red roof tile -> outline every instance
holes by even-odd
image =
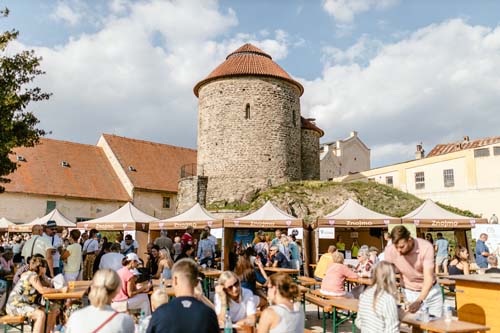
[[[304,129],[308,129],[313,130],[320,134],[320,138],[321,137],[324,135],[324,131],[317,126],[314,122],[303,117],[301,117],[301,128]]]
[[[471,141],[463,141],[451,143],[443,144],[439,144],[434,147],[426,157],[436,156],[467,149],[476,148],[493,144],[500,143],[500,136],[496,137],[492,137],[479,139]]]
[[[103,136],[113,152],[135,188],[158,191],[177,192],[180,175],[180,169],[183,165],[190,164],[196,164],[197,160],[197,150],[140,140],[117,136],[115,135],[103,134]],[[129,166],[133,167],[136,171],[130,171]]]
[[[198,97],[199,89],[205,84],[213,80],[226,77],[251,75],[254,76],[266,76],[284,79],[297,87],[302,95],[304,90],[303,86],[298,82],[292,79],[288,73],[272,60],[272,57],[253,45],[249,44],[246,44],[241,47],[227,56],[225,61],[214,70],[204,79],[196,84],[194,88],[194,94]]]
[[[13,149],[17,156],[22,156],[26,161],[19,161],[17,170],[6,178],[12,179],[10,183],[2,184],[8,192],[13,192],[72,197],[124,201],[129,201],[129,197],[107,159],[102,149],[95,146],[56,140],[43,138],[36,147],[22,147]],[[69,167],[61,166],[62,161],[68,162]],[[16,156],[11,154],[11,160],[16,161]]]

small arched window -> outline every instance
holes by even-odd
[[[245,109],[245,119],[250,119],[250,105],[251,104],[247,103]]]

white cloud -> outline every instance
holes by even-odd
[[[311,81],[303,81],[305,92],[302,102],[303,114],[317,119],[317,124],[326,130],[325,141],[345,136],[352,130],[358,130],[361,138],[370,146],[376,147],[372,153],[372,164],[377,165],[396,162],[414,154],[416,144],[422,141],[428,152],[434,144],[460,140],[464,134],[473,138],[497,135],[500,124],[498,113],[500,82],[500,27],[493,29],[481,26],[472,26],[461,20],[457,19],[426,27],[411,34],[405,39],[393,44],[381,45],[373,40],[374,47],[363,47],[372,44],[364,37],[356,44],[344,51],[331,48],[325,50],[325,67],[321,77]],[[394,151],[398,149],[402,150],[398,156]]]
[[[58,2],[57,6],[52,14],[52,18],[56,20],[61,20],[68,24],[72,26],[74,26],[79,23],[80,19],[81,19],[81,15],[71,8],[69,4],[64,2]]]
[[[393,6],[399,2],[399,0],[323,0],[323,8],[329,15],[333,16],[338,23],[343,24],[349,24],[353,22],[356,14],[368,11],[372,9],[384,9]]]
[[[139,1],[115,1],[109,4],[110,16],[96,18],[103,24],[96,33],[71,38],[67,43],[52,48],[21,45],[25,48],[35,49],[37,55],[43,56],[42,67],[48,73],[34,82],[44,90],[54,94],[48,102],[34,104],[35,111],[41,122],[41,128],[53,131],[52,137],[80,142],[95,143],[102,132],[185,146],[196,147],[197,100],[193,93],[193,86],[225,59],[226,55],[246,42],[251,42],[279,60],[287,56],[289,40],[288,33],[278,30],[264,38],[258,35],[230,33],[239,24],[234,10],[222,10],[216,0]]]

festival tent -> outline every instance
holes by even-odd
[[[44,216],[40,218],[36,218],[31,222],[18,225],[13,225],[9,226],[9,232],[31,232],[34,225],[44,225],[50,220],[54,220],[59,228],[60,227],[72,228],[76,228],[76,224],[67,218],[56,208]]]
[[[129,230],[131,231],[135,230],[147,232],[148,228],[149,222],[154,221],[158,221],[158,219],[143,212],[134,206],[132,203],[128,202],[117,210],[103,217],[77,223],[77,227],[82,229],[89,230],[94,228],[100,231],[125,231]]]
[[[149,230],[185,230],[188,226],[192,226],[195,229],[203,229],[206,225],[213,229],[214,228],[222,228],[222,219],[219,219],[213,216],[204,208],[198,203],[197,203],[186,211],[178,215],[162,220],[151,222],[149,225]]]
[[[7,231],[9,226],[11,225],[15,225],[16,224],[12,222],[7,219],[8,218],[3,217],[1,218],[0,219],[0,231]]]
[[[416,228],[428,228],[446,230],[446,229],[451,230],[459,228],[462,229],[471,229],[477,224],[486,224],[488,219],[482,218],[476,218],[468,217],[456,214],[438,206],[436,203],[429,199],[427,199],[422,205],[406,215],[402,217],[402,222],[415,224]]]
[[[320,254],[326,252],[329,245],[336,244],[335,238],[341,236],[345,245],[345,255],[349,260],[350,250],[355,239],[358,244],[358,247],[365,244],[369,246],[374,246],[381,250],[383,246],[382,234],[384,229],[387,229],[390,223],[400,223],[400,219],[373,211],[363,206],[349,197],[341,206],[325,216],[318,218],[314,226],[315,228],[314,246],[312,248],[313,252],[311,257],[318,259]]]
[[[293,230],[297,230],[302,236],[303,232],[303,220],[288,214],[275,206],[271,201],[267,201],[261,208],[254,212],[242,217],[230,219],[224,219],[224,262],[229,263],[229,253],[233,248],[235,242],[239,242],[243,244],[251,243],[255,236],[255,229],[263,230],[269,232],[273,232],[277,229],[288,229],[289,233]],[[308,244],[303,244],[303,248],[307,248]]]

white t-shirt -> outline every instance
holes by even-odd
[[[256,303],[256,298],[253,294],[252,291],[245,288],[241,288],[242,298],[240,303],[230,300],[229,306],[230,310],[229,312],[232,322],[235,323],[247,317],[256,313],[256,308],[258,303]],[[216,293],[214,301],[216,313],[219,314],[222,312],[221,302],[219,297]]]
[[[70,317],[65,332],[70,333],[91,333],[110,317],[115,311],[108,305],[103,309],[99,309],[91,305],[75,312]],[[100,332],[113,333],[134,333],[135,327],[133,320],[127,313],[119,313],[100,330]]]
[[[134,252],[138,249],[139,245],[136,240],[133,240],[132,244],[131,245],[127,245],[125,242],[125,240],[124,240],[120,242],[121,248],[121,250],[122,252],[129,248],[129,247],[133,245],[133,250],[129,251],[129,253]]]
[[[93,239],[89,239],[85,241],[85,242],[82,250],[88,252],[86,253],[90,253],[98,251],[99,246],[99,242],[97,240]]]
[[[24,246],[22,250],[22,255],[27,261],[27,258],[32,256],[31,253],[32,247],[33,249],[32,255],[33,254],[41,254],[45,259],[47,249],[50,249],[54,247],[49,243],[47,239],[41,236],[37,235],[35,236],[34,236],[26,242],[25,242]]]
[[[122,268],[122,260],[125,256],[120,253],[110,252],[111,253],[104,254],[101,258],[99,269],[103,269],[107,268],[116,271]]]
[[[43,236],[52,247],[56,249],[55,253],[53,255],[53,267],[59,267],[60,255],[59,251],[56,250],[63,245],[63,241],[56,233],[53,237],[46,235],[44,232]]]
[[[67,247],[67,251],[71,254],[68,258],[67,256],[67,262],[64,267],[65,274],[66,273],[75,273],[79,271],[80,271],[82,258],[82,250],[80,244],[76,243],[73,243]]]

